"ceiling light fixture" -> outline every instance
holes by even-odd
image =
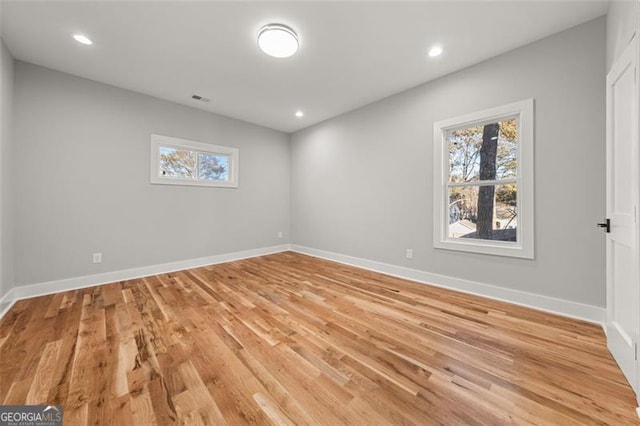
[[[258,34],[258,45],[263,52],[273,57],[280,58],[290,57],[296,53],[299,47],[298,36],[291,28],[281,24],[268,24],[261,29]]]
[[[90,39],[86,36],[82,34],[73,34],[73,38],[78,42],[85,45],[92,45],[93,43],[91,39]]]
[[[297,112],[296,110],[295,116],[299,118],[303,117],[304,115],[304,113],[302,111],[298,110]]]
[[[440,46],[434,46],[429,50],[428,55],[431,57],[435,57],[440,56],[443,52],[443,48]]]

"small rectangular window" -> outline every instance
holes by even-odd
[[[520,102],[434,123],[434,247],[440,248],[489,254],[533,258],[533,99]]]
[[[151,135],[151,183],[158,184],[188,185],[238,188],[238,161],[239,153],[238,149],[213,145],[165,136],[157,135]]]

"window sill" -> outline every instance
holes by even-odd
[[[447,250],[458,251],[480,254],[498,256],[510,257],[528,259],[534,259],[534,252],[533,247],[524,247],[514,243],[494,241],[495,242],[479,242],[443,240],[434,242],[434,248]]]

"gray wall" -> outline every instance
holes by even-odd
[[[282,133],[18,61],[15,66],[14,169],[20,173],[14,183],[15,227],[15,281],[21,285],[163,263],[288,243],[289,205],[289,136]],[[149,184],[150,133],[154,133],[240,148],[240,185],[238,189],[160,185]],[[92,264],[92,252],[103,252],[103,264]],[[276,238],[279,231],[285,231],[285,239]]]
[[[605,214],[605,143],[605,21],[603,17],[510,52],[477,65],[351,112],[294,134],[291,143],[291,221],[292,243],[333,252],[599,306],[605,305],[605,267],[604,234],[594,226]],[[432,122],[530,97],[536,98],[535,174],[536,259],[528,260],[437,250],[432,247]],[[404,259],[406,247],[414,250],[414,260]]]
[[[4,42],[0,38],[0,91],[1,95],[0,112],[0,231],[0,298],[6,294],[13,285],[12,221],[10,195],[12,190],[11,183],[11,145],[13,120],[12,116],[14,75],[13,77],[14,61]]]
[[[640,1],[634,0],[615,0],[610,3],[607,18],[607,29],[606,34],[607,46],[606,50],[607,64],[607,70],[610,69],[615,59],[619,57],[637,29],[639,24],[638,22],[640,10]]]

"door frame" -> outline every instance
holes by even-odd
[[[638,147],[636,151],[636,169],[638,172],[638,184],[636,188],[636,202],[640,210],[640,0],[636,0],[636,21],[637,25],[631,42],[635,41],[636,47],[635,51],[636,59],[636,95],[637,114],[636,131]],[[640,212],[636,211],[636,242],[636,254],[640,254]],[[636,380],[640,389],[640,357],[636,353]],[[640,256],[637,256],[636,270],[638,283],[640,287]],[[636,411],[640,418],[640,391],[636,391],[637,406]]]

